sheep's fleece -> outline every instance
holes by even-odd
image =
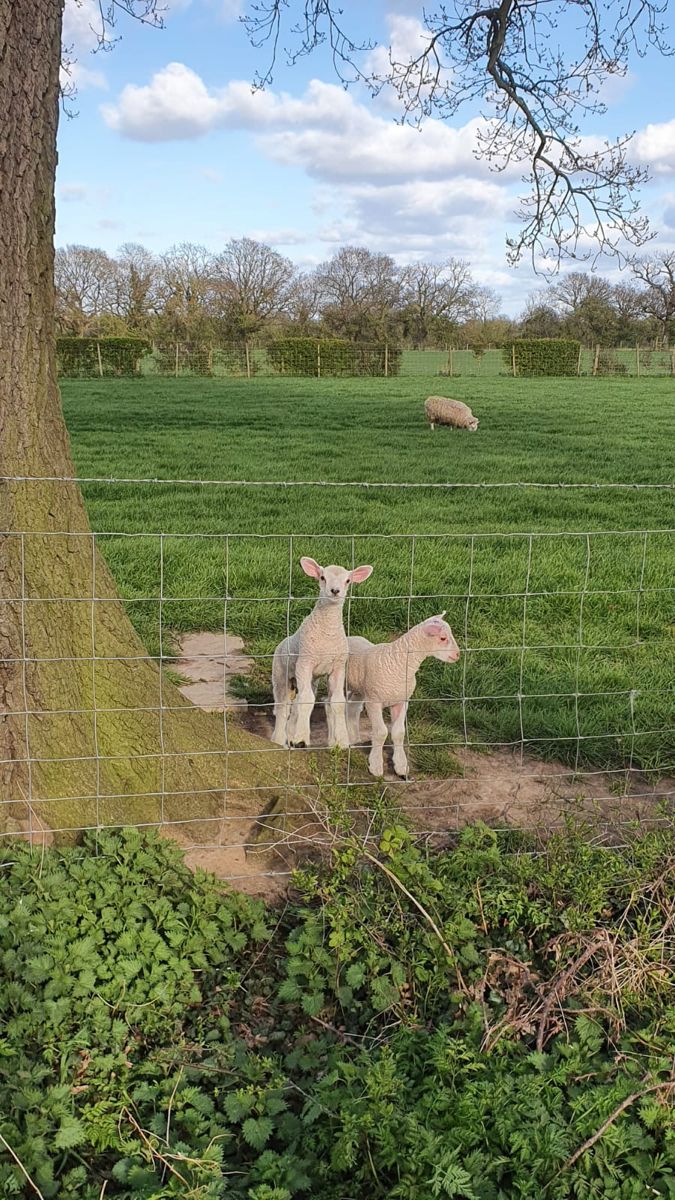
[[[437,424],[448,425],[455,428],[473,431],[477,429],[479,422],[467,405],[462,402],[439,396],[429,396],[425,402],[425,414],[432,428]]]

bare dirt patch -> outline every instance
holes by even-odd
[[[410,818],[414,829],[436,846],[443,846],[463,826],[480,820],[497,829],[515,828],[549,832],[571,815],[604,827],[609,840],[617,840],[629,822],[646,825],[660,819],[675,797],[675,779],[667,776],[655,781],[635,771],[573,772],[561,762],[543,760],[507,747],[483,754],[460,746],[449,757],[452,773],[449,777],[400,780],[393,776],[385,782]],[[183,840],[189,866],[208,870],[240,890],[273,899],[284,893],[290,871],[297,861],[318,848],[324,832],[318,821],[305,822],[301,831],[288,828],[268,853],[261,855],[258,840],[262,824],[241,813],[241,821],[232,816],[214,831],[216,846],[196,847]],[[174,669],[189,681],[180,689],[189,700],[212,711],[237,708],[237,719],[250,731],[269,739],[272,731],[271,709],[249,708],[230,694],[229,681],[232,675],[249,673],[253,665],[240,639],[228,638],[226,645],[222,634],[192,634],[180,641],[182,657]],[[312,745],[319,751],[326,746],[326,723],[322,704],[317,704],[312,717]],[[350,751],[350,778],[371,782],[362,750]],[[168,826],[163,832],[180,842],[180,831]],[[364,716],[361,729],[366,742],[370,732]]]
[[[178,688],[189,701],[207,711],[220,712],[226,709],[246,707],[246,701],[232,697],[230,689],[231,676],[248,674],[253,665],[253,660],[243,654],[244,642],[237,636],[208,632],[185,634],[178,642],[180,658],[174,663],[174,670],[185,681]]]

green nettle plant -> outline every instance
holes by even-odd
[[[503,349],[504,362],[516,375],[524,377],[562,376],[577,375],[580,349],[580,342],[575,339],[516,339]]]
[[[666,830],[650,831],[624,849],[607,850],[571,828],[537,849],[520,834],[501,839],[483,826],[467,829],[453,848],[432,857],[416,844],[400,817],[382,806],[378,844],[362,845],[335,788],[330,789],[325,818],[336,838],[331,864],[298,872],[289,901],[275,909],[225,889],[203,873],[190,874],[173,846],[140,831],[103,832],[74,848],[35,850],[6,844],[0,852],[0,1192],[3,1196],[169,1198],[258,1200],[464,1197],[469,1200],[535,1197],[634,1200],[675,1195],[675,1120],[673,1116],[673,836]]]

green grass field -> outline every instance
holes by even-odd
[[[414,755],[417,769],[444,770],[452,744],[527,742],[532,752],[593,766],[633,764],[663,771],[675,760],[672,722],[675,651],[673,616],[675,537],[659,531],[675,528],[675,493],[663,490],[389,490],[105,484],[86,485],[85,496],[95,530],[145,536],[100,539],[135,623],[154,653],[160,642],[160,572],[163,576],[163,653],[171,653],[171,632],[222,628],[227,587],[227,629],[244,637],[252,653],[263,656],[247,694],[260,704],[269,701],[267,654],[311,606],[312,586],[296,565],[301,553],[327,562],[372,561],[374,576],[354,594],[349,611],[350,629],[379,640],[444,607],[465,655],[457,668],[426,664],[411,713],[411,741],[425,744]],[[669,482],[673,480],[675,380],[501,379],[314,379],[63,381],[62,392],[79,475],[121,478],[380,481],[393,482]],[[482,422],[477,434],[427,430],[422,411],[424,397],[441,390],[470,403]]]

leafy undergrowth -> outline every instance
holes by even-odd
[[[176,849],[138,831],[102,834],[75,849],[38,851],[6,845],[0,859],[0,1193],[5,1196],[278,1199],[306,1196],[322,1200],[543,1197],[622,1198],[675,1195],[675,1122],[672,1109],[675,1012],[672,1007],[673,836],[664,830],[647,833],[625,849],[607,851],[572,828],[538,849],[515,836],[504,843],[483,826],[467,829],[454,849],[430,858],[390,814],[372,854],[345,830],[328,867],[299,874],[291,901],[273,910],[186,870]]]

